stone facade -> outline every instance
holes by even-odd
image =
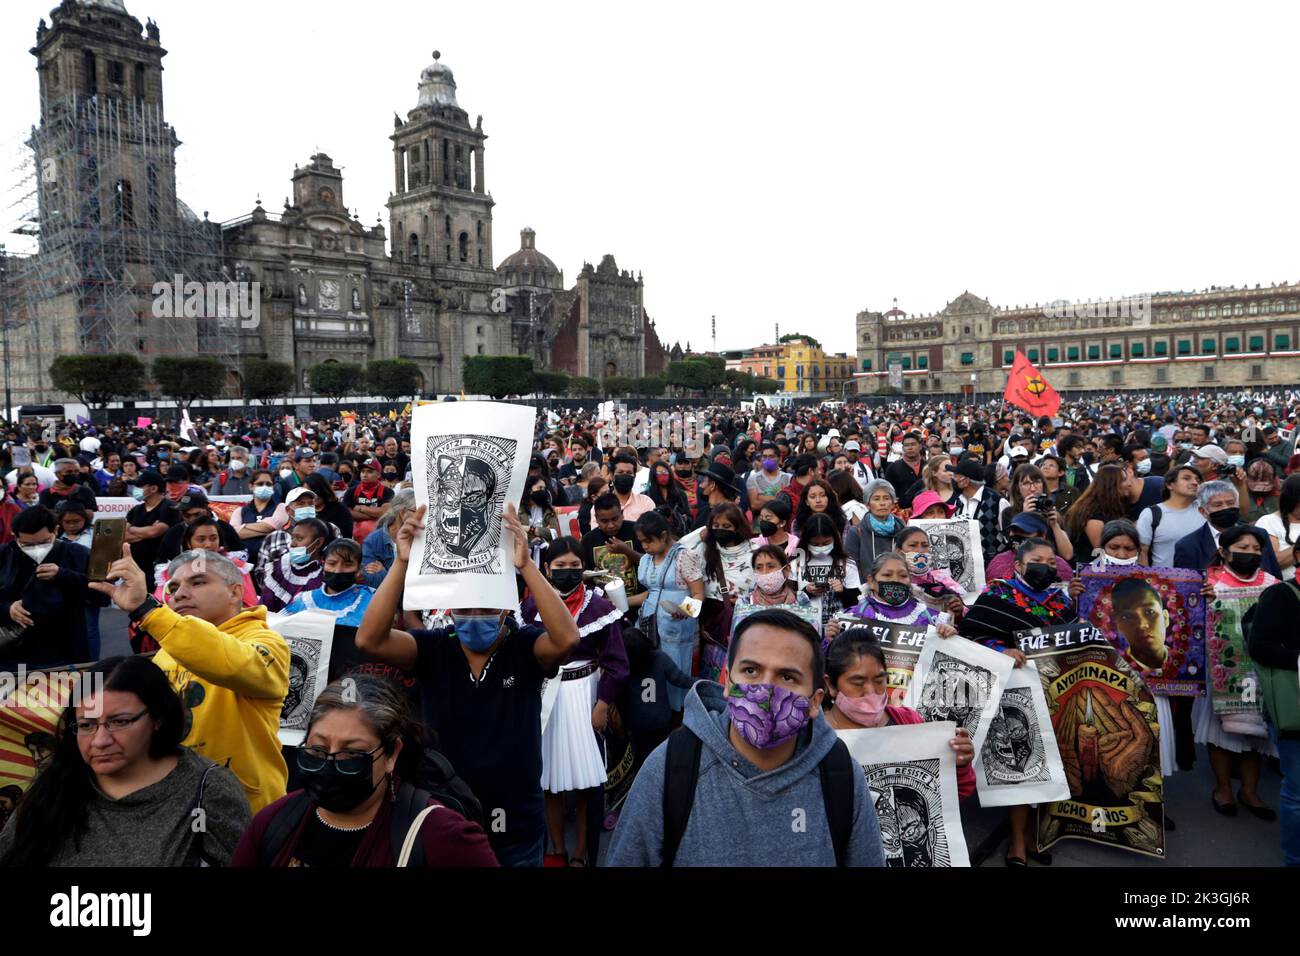
[[[902,366],[904,394],[1001,393],[1016,349],[1022,350],[1057,390],[1114,392],[1273,386],[1300,383],[1300,284],[1219,288],[1086,303],[1056,303],[1046,306],[999,308],[966,291],[935,315],[908,315],[896,307],[886,312],[862,311],[856,317],[859,392],[873,393],[886,383],[891,360]]]

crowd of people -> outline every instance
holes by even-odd
[[[0,865],[575,866],[605,865],[885,865],[880,826],[863,774],[850,764],[838,732],[921,722],[918,712],[888,702],[884,653],[859,622],[890,621],[968,638],[1024,664],[1015,631],[1077,620],[1082,567],[1141,565],[1201,571],[1206,596],[1263,587],[1248,640],[1268,705],[1260,728],[1220,719],[1203,698],[1156,695],[1165,786],[1204,749],[1214,775],[1214,810],[1280,824],[1282,859],[1300,866],[1300,638],[1295,546],[1300,537],[1300,459],[1294,443],[1300,393],[1124,396],[1069,400],[1051,417],[996,403],[979,407],[925,400],[775,407],[693,405],[663,410],[693,434],[654,447],[629,434],[613,442],[598,409],[540,409],[525,488],[501,518],[518,580],[519,607],[419,609],[404,604],[407,564],[426,517],[413,488],[407,416],[318,421],[212,420],[183,435],[162,426],[31,424],[0,429],[0,671],[92,663],[97,691],[66,707],[52,733],[28,735],[35,775],[25,787],[0,788]],[[267,613],[325,612],[336,618],[328,687],[314,698],[303,745],[283,748],[277,734],[281,712],[307,683]],[[986,586],[977,594],[963,588],[916,519],[974,519]],[[102,582],[88,577],[89,549],[100,499],[132,497],[123,551]],[[1048,865],[1025,806],[1009,808],[1008,866]],[[975,794],[972,740],[961,730],[952,739],[962,800]],[[1280,808],[1268,807],[1257,786],[1271,764],[1282,773]],[[128,618],[129,646],[108,646],[107,613]],[[791,808],[816,808],[805,828],[791,828]],[[200,806],[209,825],[196,834],[189,823]]]

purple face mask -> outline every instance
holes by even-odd
[[[788,689],[768,684],[734,684],[727,693],[728,714],[732,724],[749,744],[760,749],[768,749],[778,746],[794,737],[808,723],[810,703],[808,699]]]

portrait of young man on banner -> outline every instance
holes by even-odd
[[[1206,653],[1205,648],[1205,600],[1201,592],[1205,579],[1200,572],[1184,569],[1129,567],[1107,568],[1086,568],[1080,573],[1084,588],[1079,600],[1079,616],[1101,630],[1114,643],[1128,665],[1141,675],[1144,684],[1153,692],[1177,696],[1203,696],[1205,692]]]

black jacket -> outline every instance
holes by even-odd
[[[1179,539],[1175,546],[1173,563],[1175,567],[1203,571],[1207,570],[1214,559],[1217,552],[1210,526],[1207,522],[1197,530]],[[1270,540],[1266,536],[1261,565],[1263,570],[1279,579],[1283,576]]]
[[[19,600],[34,622],[17,641],[0,648],[0,665],[7,667],[19,663],[34,667],[86,661],[89,655],[85,611],[87,606],[104,607],[109,603],[108,597],[89,588],[86,574],[89,552],[85,547],[66,541],[56,541],[43,563],[57,564],[61,570],[52,581],[42,581],[35,576],[36,562],[22,552],[15,540],[0,548],[0,627],[17,628],[9,614],[10,605]]]

